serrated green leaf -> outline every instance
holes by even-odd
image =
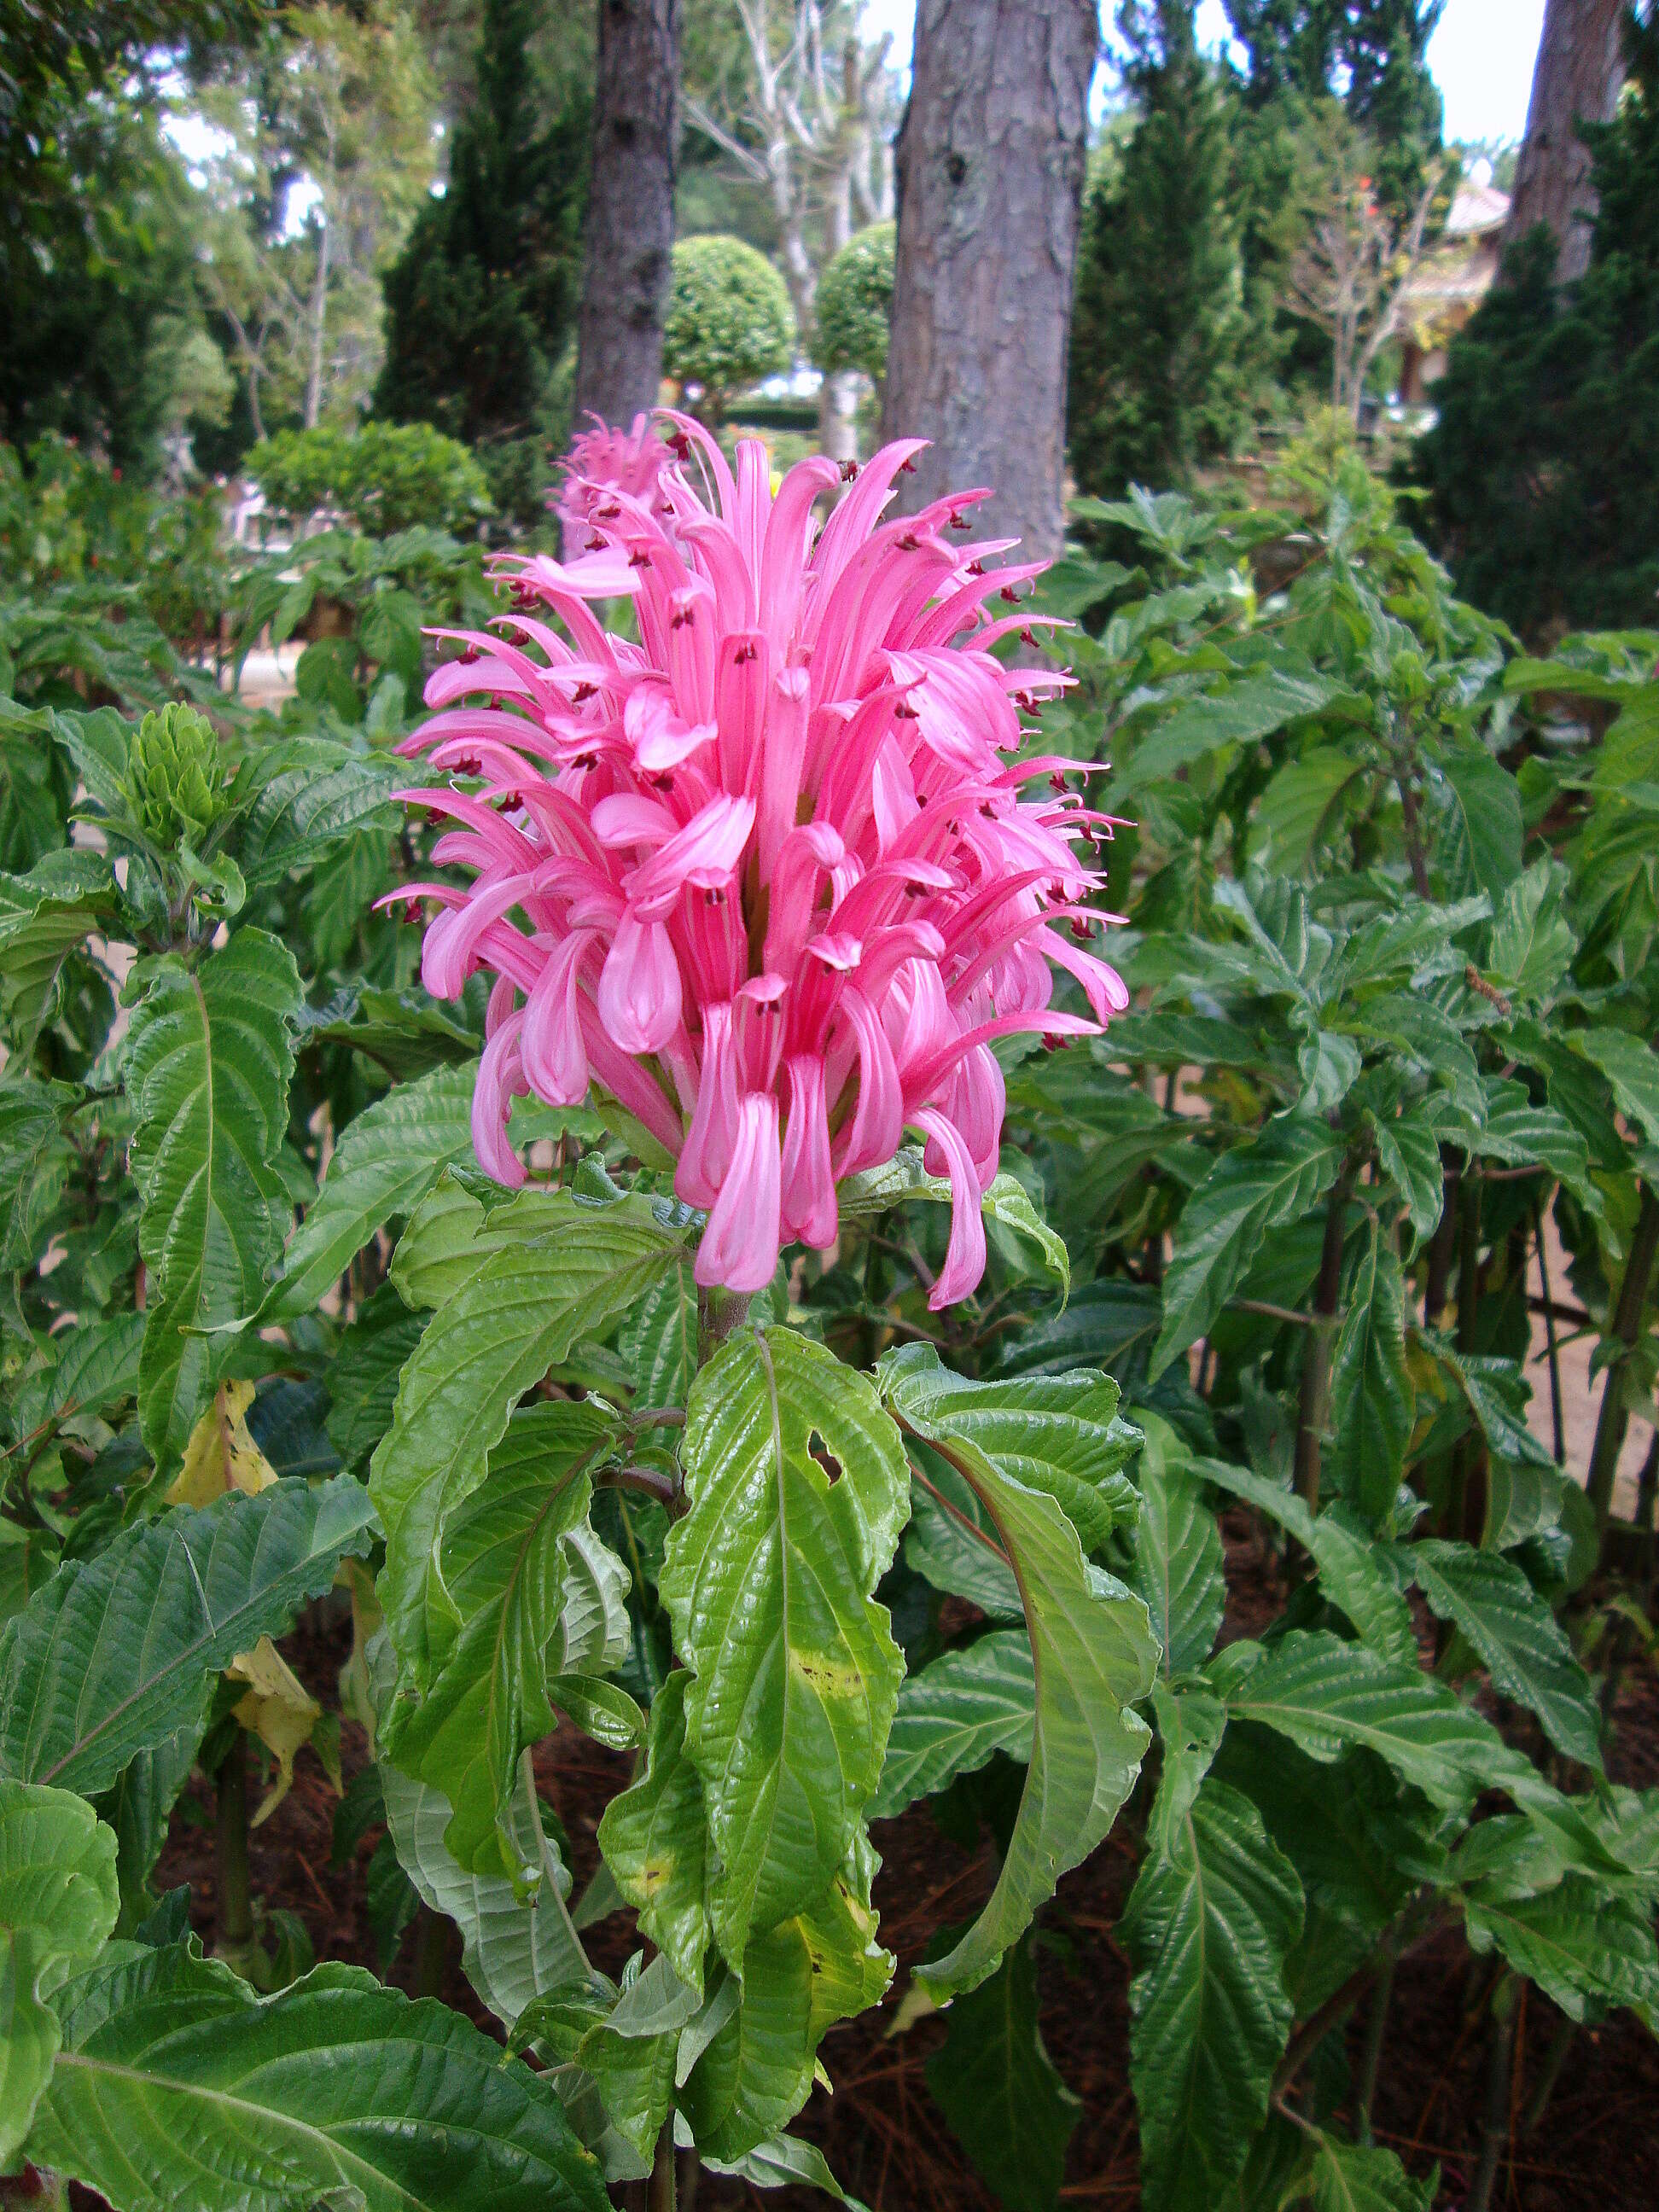
[[[1638,1037],[1621,1030],[1606,1029],[1573,1034],[1571,1043],[1576,1050],[1598,1067],[1607,1079],[1620,1109],[1642,1129],[1650,1143],[1659,1144],[1659,1055]]]
[[[905,1680],[901,1688],[878,1790],[868,1809],[871,1820],[894,1818],[915,1800],[942,1790],[958,1775],[978,1770],[1000,1751],[1024,1764],[1030,1759],[1036,1688],[1030,1641],[1023,1631],[995,1631],[958,1650],[945,1653]]]
[[[690,1267],[679,1266],[670,1271],[650,1291],[623,1332],[622,1350],[634,1376],[635,1409],[657,1411],[685,1407],[697,1366],[699,1317],[696,1288]]]
[[[840,1218],[844,1221],[873,1217],[911,1199],[946,1205],[953,1202],[950,1180],[927,1174],[921,1147],[905,1146],[883,1167],[849,1177],[838,1188],[837,1199]],[[1070,1257],[1065,1243],[1041,1216],[1023,1186],[1011,1174],[999,1173],[981,1196],[981,1210],[989,1218],[1035,1244],[1041,1252],[1045,1270],[1060,1284],[1063,1297],[1070,1293]]]
[[[1577,942],[1562,909],[1570,872],[1561,864],[1546,857],[1536,861],[1505,887],[1495,914],[1489,956],[1489,971],[1509,995],[1527,1002],[1548,997],[1571,961]]]
[[[1310,2200],[1316,2212],[1430,2212],[1438,2194],[1437,2166],[1422,2183],[1412,2181],[1394,2151],[1375,2145],[1354,2146],[1320,2131],[1313,2138],[1310,2166],[1285,2204]]]
[[[386,1535],[386,1562],[380,1580],[381,1600],[395,1644],[418,1686],[428,1679],[434,1649],[459,1622],[455,1606],[444,1589],[438,1558],[447,1516],[483,1481],[489,1460],[519,1399],[584,1336],[602,1333],[680,1255],[681,1243],[640,1199],[599,1208],[564,1194],[526,1191],[490,1216],[491,1231],[506,1241],[526,1231],[525,1242],[503,1241],[434,1316],[402,1373],[392,1426],[374,1453],[369,1486]]]
[[[709,1830],[721,1862],[710,1883],[714,1929],[729,1961],[740,1967],[750,1930],[764,1930],[820,1894],[844,1858],[878,1780],[902,1667],[884,1612],[869,1595],[890,1561],[907,1507],[903,1460],[896,1431],[868,1381],[808,1340],[776,1328],[736,1334],[697,1376],[681,1451],[690,1511],[671,1531],[659,1590],[674,1623],[676,1647],[693,1672],[685,1704],[687,1749],[703,1781]],[[810,1448],[816,1437],[840,1470],[832,1484]]]
[[[1455,1626],[1485,1666],[1498,1692],[1532,1710],[1556,1748],[1599,1774],[1601,1769],[1600,1713],[1590,1682],[1554,1615],[1518,1567],[1492,1551],[1477,1551],[1467,1545],[1426,1539],[1402,1549],[1401,1557],[1436,1615]]]
[[[264,2001],[228,1968],[181,1948],[129,1952],[70,1983],[56,1996],[64,2044],[29,2142],[29,2155],[98,2191],[123,2212],[309,2212],[324,2197],[353,2198],[368,2212],[467,2212],[483,2202],[497,2212],[543,2212],[550,2203],[605,2212],[608,2203],[597,2163],[575,2141],[554,2087],[502,2052],[467,2021],[433,2002],[414,2002],[356,1968],[325,1966]]]
[[[1465,1923],[1470,1947],[1480,1956],[1496,1950],[1520,1973],[1537,1984],[1570,2018],[1583,2021],[1591,2003],[1635,2007],[1650,2021],[1659,2002],[1659,1955],[1650,1912],[1628,1899],[1611,1898],[1585,1876],[1571,1874],[1540,1896],[1512,1896],[1500,1886],[1477,1885],[1465,1897]]]
[[[433,1639],[428,1686],[416,1696],[393,1699],[381,1717],[381,1743],[397,1765],[449,1798],[453,1814],[445,1841],[461,1867],[476,1870],[494,1863],[523,1751],[552,1732],[556,1717],[548,1701],[550,1650],[565,1596],[565,1537],[586,1513],[592,1494],[591,1469],[614,1442],[617,1423],[604,1407],[592,1402],[549,1401],[518,1412],[490,1456],[486,1480],[451,1514],[443,1534],[442,1582],[460,1620],[442,1642]]]
[[[1037,1691],[1031,1758],[1018,1814],[993,1896],[979,1918],[946,1958],[918,1971],[939,1999],[970,1989],[991,1972],[1065,1871],[1085,1857],[1104,1836],[1134,1781],[1150,1732],[1129,1707],[1150,1688],[1158,1656],[1144,1602],[1086,1561],[1073,1527],[1050,1496],[1028,1489],[952,1423],[950,1392],[932,1346],[911,1346],[885,1356],[877,1373],[882,1393],[908,1431],[942,1451],[979,1500],[1018,1580],[1035,1659]]]
[[[264,1296],[265,1272],[279,1255],[293,1209],[276,1165],[286,1132],[293,1051],[290,1028],[304,997],[293,955],[277,939],[246,927],[192,971],[172,956],[157,963],[133,1018],[126,1049],[126,1079],[136,1122],[130,1163],[143,1202],[139,1245],[151,1282],[140,1380],[140,1412],[145,1442],[165,1472],[177,1465],[213,1383],[213,1339],[199,1333],[252,1313]]]
[[[925,2067],[929,2088],[975,2171],[1009,2212],[1054,2212],[1068,2145],[1082,2108],[1049,2059],[1039,2027],[1035,1962],[1029,1935],[1006,1954],[996,1974],[954,2002],[946,2014],[947,2039]]]
[[[1410,1111],[1395,1120],[1372,1118],[1369,1123],[1376,1147],[1379,1165],[1404,1200],[1413,1232],[1420,1243],[1432,1234],[1439,1221],[1444,1200],[1444,1170],[1440,1158],[1440,1136],[1434,1127]]]
[[[1409,1607],[1371,1543],[1341,1519],[1340,1508],[1314,1516],[1300,1496],[1246,1468],[1206,1458],[1194,1462],[1196,1471],[1229,1492],[1252,1504],[1292,1534],[1315,1560],[1322,1590],[1352,1621],[1364,1643],[1382,1657],[1409,1666],[1416,1663],[1417,1646]]]
[[[232,786],[232,801],[246,808],[239,847],[240,866],[251,890],[277,883],[293,869],[312,865],[346,837],[369,825],[396,827],[398,814],[391,793],[410,780],[408,766],[386,756],[362,752],[319,737],[298,737],[261,748],[252,754]]]
[[[685,1747],[685,1692],[690,1676],[682,1668],[670,1674],[652,1703],[645,1756],[632,1784],[609,1804],[599,1823],[598,1838],[604,1858],[623,1895],[638,1911],[640,1928],[669,1957],[682,1981],[700,1990],[709,1929],[706,1905],[707,1825],[702,1782]]]
[[[292,1237],[259,1316],[261,1322],[288,1320],[314,1309],[358,1252],[388,1223],[411,1215],[447,1165],[472,1158],[471,1125],[473,1070],[441,1066],[414,1082],[396,1086],[349,1122],[335,1151],[320,1191]]]
[[[81,1799],[67,1791],[0,1781],[0,2171],[13,2171],[30,2128],[38,2100],[49,2078],[59,2041],[58,2017],[38,1992],[45,1968],[77,1968],[94,1958],[114,1929],[118,1908],[115,1838]]]
[[[315,1488],[297,1479],[278,1482],[253,1496],[234,1491],[203,1510],[178,1510],[125,1529],[91,1560],[68,1564],[0,1633],[0,1775],[68,1787],[88,1796],[110,1785],[133,1755],[190,1728],[199,1736],[219,1672],[264,1636],[283,1633],[300,1606],[331,1586],[341,1556],[367,1552],[373,1515],[363,1486],[344,1476]]]
[[[1206,1779],[1179,1820],[1161,1821],[1164,1849],[1148,1855],[1131,1894],[1122,1923],[1136,1977],[1131,1989],[1131,2075],[1140,2117],[1143,2194],[1149,2212],[1212,2212],[1243,2168],[1251,2141],[1266,2118],[1273,2074],[1285,2050],[1295,2012],[1284,1978],[1285,1960],[1303,1926],[1303,1893],[1293,1867],[1269,1840],[1254,1804],[1224,1783]]]
[[[31,1052],[40,1032],[57,1015],[64,963],[102,919],[114,911],[117,886],[109,861],[101,854],[74,848],[46,856],[28,875],[0,875],[0,1012],[9,1044],[22,1055]]]
[[[68,1084],[44,1082],[8,1070],[0,1082],[0,1267],[9,1273],[34,1261],[60,1197],[72,1155],[63,1133],[64,1121],[80,1095]]]
[[[137,1393],[144,1322],[143,1315],[122,1314],[104,1321],[87,1321],[54,1341],[58,1356],[52,1364],[28,1376],[17,1388],[14,1406],[15,1426],[24,1436],[87,1416],[106,1413]]]
[[[417,1346],[428,1318],[424,1311],[410,1311],[390,1283],[380,1285],[342,1334],[325,1376],[331,1402],[326,1421],[327,1433],[344,1465],[356,1471],[363,1467],[392,1422],[400,1372]]]
[[[1322,713],[1344,696],[1343,686],[1316,674],[1295,675],[1267,667],[1240,677],[1220,696],[1187,700],[1137,744],[1126,769],[1118,771],[1114,787],[1121,793],[1142,789],[1227,744],[1256,743],[1292,722]]]
[[[1394,1508],[1415,1416],[1415,1392],[1405,1357],[1404,1288],[1398,1254],[1374,1216],[1344,1284],[1344,1317],[1332,1358],[1329,1387],[1330,1440],[1325,1462],[1331,1484],[1373,1525],[1384,1521]]]
[[[762,2142],[735,2161],[707,2160],[712,2170],[739,2178],[757,2188],[807,2187],[823,2192],[854,2212],[866,2212],[866,2208],[841,2187],[818,2146],[793,2136],[781,2134]]]
[[[1315,854],[1342,825],[1341,796],[1365,775],[1363,766],[1335,746],[1315,746],[1278,768],[1257,801],[1253,823],[1261,838],[1260,860],[1275,872],[1288,874],[1307,874]]]
[[[1259,1139],[1222,1153],[1183,1207],[1164,1285],[1164,1319],[1150,1363],[1154,1381],[1176,1356],[1207,1332],[1273,1227],[1304,1219],[1329,1190],[1336,1174],[1340,1152],[1332,1132],[1322,1121],[1291,1120],[1271,1123]]]
[[[1447,829],[1447,862],[1459,889],[1484,890],[1498,908],[1510,884],[1522,873],[1522,817],[1519,791],[1513,777],[1481,747],[1469,744],[1444,757],[1440,765]]]
[[[956,1471],[921,1444],[914,1452],[919,1468],[911,1482],[911,1517],[904,1539],[905,1563],[938,1590],[965,1599],[993,1620],[1019,1620],[1024,1613],[1015,1574],[975,1495]]]
[[[1589,1176],[1589,1146],[1582,1133],[1553,1107],[1531,1105],[1523,1085],[1517,1081],[1487,1079],[1486,1118],[1469,1133],[1465,1147],[1478,1157],[1495,1159],[1509,1166],[1541,1169],[1567,1185],[1589,1211],[1598,1213],[1603,1209],[1601,1194]]]
[[[1166,1679],[1201,1663],[1212,1648],[1224,1608],[1225,1588],[1222,1543],[1215,1520],[1203,1502],[1200,1486],[1188,1469],[1186,1451],[1165,1422],[1144,1415],[1147,1439],[1136,1472],[1143,1499],[1128,1583],[1147,1605],[1152,1629],[1163,1650],[1159,1669]]]

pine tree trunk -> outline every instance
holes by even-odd
[[[1051,556],[1061,545],[1067,344],[1085,171],[1086,106],[1099,41],[1097,0],[921,0],[917,10],[912,91],[896,147],[898,237],[884,422],[886,436],[922,435],[934,441],[901,485],[912,510],[949,490],[988,483],[997,494],[974,518],[976,533],[1020,537],[1027,554]]]
[[[1575,282],[1588,267],[1594,204],[1589,152],[1577,131],[1577,122],[1604,123],[1613,114],[1624,72],[1620,27],[1626,0],[1547,0],[1533,81],[1527,125],[1504,240],[1506,250],[1542,222],[1559,241],[1559,273],[1563,282]]]
[[[600,0],[591,185],[586,226],[586,260],[579,327],[574,409],[579,423],[588,411],[623,428],[657,403],[673,237],[673,198],[676,164],[680,0]]]

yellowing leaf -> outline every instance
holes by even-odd
[[[229,1677],[251,1686],[233,1711],[241,1726],[261,1741],[277,1760],[277,1773],[249,1824],[258,1827],[279,1805],[292,1785],[294,1762],[299,1750],[310,1741],[313,1729],[322,1717],[322,1709],[295,1677],[267,1635],[249,1651],[236,1657],[226,1670]]]
[[[232,1382],[222,1384],[190,1435],[182,1467],[166,1494],[170,1504],[204,1507],[231,1488],[255,1496],[278,1479],[247,1430],[246,1416],[256,1394],[252,1382]]]

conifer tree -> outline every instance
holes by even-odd
[[[1085,490],[1115,496],[1132,480],[1159,485],[1187,480],[1198,463],[1230,446],[1244,421],[1239,374],[1246,342],[1239,251],[1228,212],[1230,148],[1226,118],[1215,73],[1196,48],[1194,0],[1122,0],[1117,27],[1129,53],[1124,75],[1142,110],[1118,173],[1094,193],[1086,212],[1070,361],[1069,445],[1073,472]]]

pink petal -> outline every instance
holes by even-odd
[[[734,1154],[700,1243],[694,1268],[695,1279],[703,1286],[720,1285],[744,1293],[766,1288],[776,1270],[781,1244],[781,1170],[777,1100],[769,1094],[750,1092],[742,1098]]]
[[[679,969],[667,931],[659,921],[642,921],[630,909],[623,913],[601,973],[598,994],[598,1008],[602,1024],[624,1052],[643,1055],[653,1054],[670,1039],[681,1018],[683,998]]]
[[[803,1054],[787,1061],[790,1091],[789,1119],[783,1143],[781,1217],[786,1235],[818,1250],[827,1249],[836,1241],[838,1220],[827,1115],[824,1066],[821,1058]]]
[[[970,1295],[982,1278],[986,1263],[986,1244],[978,1176],[968,1145],[954,1123],[937,1110],[923,1109],[911,1117],[933,1144],[937,1144],[946,1158],[951,1188],[951,1227],[945,1263],[928,1297],[929,1308],[936,1312]]]

